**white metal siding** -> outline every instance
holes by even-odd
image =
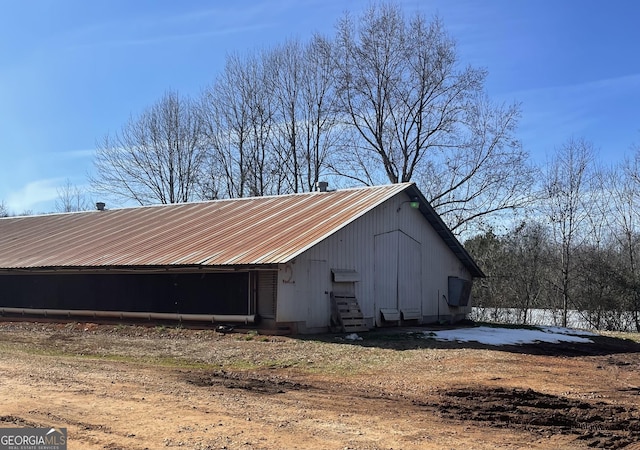
[[[383,308],[401,311],[407,309],[422,311],[422,267],[421,244],[401,231],[394,231],[377,235],[374,239],[375,254],[374,261],[374,310],[376,315],[375,319],[376,323],[381,324],[378,311]]]
[[[422,310],[422,268],[421,244],[400,231],[398,234],[398,262],[398,308],[402,311],[409,309],[413,309]]]
[[[306,270],[306,264],[304,258],[300,258],[294,262],[283,264],[279,266],[278,279],[278,298],[276,320],[278,322],[297,322],[306,320],[307,300],[302,299],[298,299],[296,289],[299,283],[305,281],[299,274],[301,270]]]
[[[307,288],[304,293],[305,298],[309,300],[308,310],[307,327],[315,329],[320,328],[325,328],[329,325],[331,311],[329,291],[330,275],[330,269],[327,264],[327,260],[310,260],[308,265],[307,280]]]
[[[374,300],[373,310],[375,314],[375,323],[381,325],[381,318],[378,312],[381,309],[398,309],[398,272],[399,256],[397,248],[398,238],[397,231],[376,235],[374,239],[374,290],[373,294]]]
[[[365,317],[373,320],[381,306],[377,304],[384,295],[376,292],[381,289],[385,292],[391,292],[394,282],[391,276],[380,279],[376,270],[377,255],[389,254],[388,265],[399,264],[392,254],[397,254],[399,242],[396,238],[395,250],[391,250],[394,238],[375,238],[385,234],[401,232],[405,249],[413,242],[421,248],[408,256],[414,262],[410,265],[417,270],[403,278],[403,283],[417,281],[421,285],[408,288],[413,292],[421,292],[419,302],[424,317],[435,317],[469,312],[463,308],[450,308],[442,298],[442,294],[447,295],[448,276],[457,276],[467,279],[472,278],[460,261],[417,209],[410,208],[408,195],[400,193],[297,257],[294,264],[295,282],[306,284],[308,260],[323,260],[327,262],[326,272],[335,269],[356,270],[360,275],[360,281],[355,283],[356,296]],[[281,282],[280,286],[284,288],[280,294],[283,301],[279,303],[278,320],[290,319],[315,321],[309,314],[308,306],[301,308],[295,303],[309,300],[298,297],[306,288],[299,286],[294,289]],[[316,273],[323,279],[329,274]],[[378,272],[385,272],[385,267],[379,267]],[[415,263],[415,258],[419,258],[419,264]]]

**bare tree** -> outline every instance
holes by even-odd
[[[300,192],[300,174],[303,164],[300,158],[302,144],[301,137],[303,125],[301,118],[301,100],[303,60],[304,51],[301,44],[297,41],[290,41],[269,52],[272,63],[273,91],[272,95],[274,110],[274,124],[271,143],[277,156],[278,166],[277,174],[280,190],[295,192]]]
[[[341,144],[343,137],[343,131],[337,118],[335,84],[333,69],[335,55],[335,51],[329,40],[320,36],[316,35],[306,47],[304,54],[304,64],[302,70],[302,87],[301,92],[302,112],[301,116],[302,134],[301,159],[304,165],[304,169],[300,171],[299,177],[303,190],[312,191],[322,176],[327,175],[332,150],[337,149]]]
[[[511,278],[513,271],[507,262],[508,258],[508,248],[506,239],[495,234],[492,230],[488,230],[466,241],[465,246],[482,268],[486,276],[473,285],[474,315],[477,320],[487,320],[495,322],[506,322],[507,310],[512,306],[511,299],[506,294],[512,282]]]
[[[601,182],[601,191],[608,194],[607,201],[602,203],[603,220],[611,237],[617,248],[620,262],[617,267],[621,280],[620,284],[626,287],[625,294],[619,297],[628,300],[620,308],[632,313],[636,330],[640,332],[640,150],[639,148],[633,158],[627,158],[617,167],[607,172]]]
[[[628,256],[628,265],[631,280],[629,284],[631,288],[631,300],[629,309],[632,313],[635,324],[636,331],[640,332],[640,267],[638,253],[640,253],[640,231],[637,225],[640,221],[640,145],[634,145],[635,150],[635,154],[632,161],[627,161],[624,166],[625,173],[630,185],[626,190],[628,198],[628,202],[633,205],[633,215],[628,213],[628,226],[625,227],[625,234],[627,237],[626,247]]]
[[[176,92],[168,91],[158,102],[145,111],[138,117],[131,117],[119,133],[106,136],[98,146],[94,160],[95,174],[91,179],[94,189],[101,193],[111,194],[121,199],[134,201],[142,205],[155,202],[166,203],[185,202],[197,198],[198,191],[197,187],[206,153],[206,148],[202,133],[202,122],[193,102],[187,97],[181,96]]]
[[[316,34],[306,46],[296,41],[291,41],[271,51],[274,85],[273,98],[274,110],[273,146],[275,154],[278,155],[278,173],[280,177],[281,190],[288,192],[300,192],[313,190],[322,175],[327,175],[329,151],[339,145],[340,130],[336,116],[333,70],[333,48],[330,41]]]
[[[356,25],[347,15],[338,25],[337,37],[333,41],[316,35],[307,45],[291,40],[272,49],[259,51],[244,57],[228,56],[224,71],[204,93],[201,109],[210,148],[207,180],[203,181],[208,198],[272,194],[313,190],[321,177],[330,177],[338,183],[340,177],[366,184],[378,184],[386,179],[392,182],[417,181],[437,209],[456,232],[462,233],[470,223],[480,223],[488,216],[520,207],[530,201],[531,169],[527,164],[528,155],[513,136],[519,117],[518,105],[494,105],[483,92],[486,71],[467,67],[460,70],[454,44],[438,19],[428,23],[420,14],[407,21],[397,6],[370,7]]]
[[[274,114],[272,101],[273,83],[273,61],[269,54],[263,52],[247,59],[242,69],[243,83],[237,87],[242,91],[243,101],[248,107],[250,113],[248,117],[249,137],[248,143],[249,153],[248,176],[248,195],[253,196],[259,196],[281,193],[278,181],[278,159],[271,146],[272,131],[274,124]]]
[[[70,179],[66,179],[65,184],[57,189],[58,196],[55,202],[55,207],[58,212],[73,212],[84,211],[92,209],[90,201],[87,198],[84,192],[77,186],[71,183]]]
[[[335,97],[333,89],[333,48],[329,40],[315,35],[307,45],[294,40],[273,48],[253,53],[245,57],[234,55],[228,57],[224,71],[204,93],[201,105],[201,113],[205,123],[205,130],[210,147],[208,170],[209,182],[217,186],[218,195],[234,197],[309,191],[314,189],[320,177],[327,171],[329,149],[338,144],[339,133],[335,111]]]
[[[483,94],[467,105],[468,110],[463,116],[467,134],[459,145],[454,145],[444,150],[438,149],[421,170],[419,181],[432,205],[445,219],[452,230],[460,234],[472,228],[482,227],[487,220],[504,212],[524,208],[536,198],[532,191],[534,168],[529,165],[528,155],[513,136],[519,116],[519,110],[513,105],[493,105]]]
[[[342,117],[358,136],[356,147],[353,151],[363,166],[361,172],[372,182],[379,182],[381,174],[392,182],[419,181],[436,208],[455,231],[468,222],[496,212],[521,206],[529,199],[527,189],[531,184],[531,170],[526,166],[527,155],[513,135],[519,118],[518,105],[497,106],[488,101],[483,91],[486,71],[469,67],[460,68],[454,42],[445,31],[441,20],[428,21],[418,13],[407,21],[397,5],[371,6],[356,22],[348,14],[339,22],[336,43],[338,51],[336,75]],[[375,169],[370,166],[373,160],[376,165]]]
[[[240,90],[236,87],[243,82],[242,61],[238,55],[228,57],[222,74],[217,77],[213,84],[204,91],[200,111],[204,121],[204,130],[209,146],[207,179],[216,186],[223,186],[221,195],[220,188],[216,189],[215,195],[232,198],[245,196],[247,189],[247,180],[250,160],[248,148],[249,132],[249,105],[245,103]],[[210,193],[207,198],[214,198]]]
[[[271,145],[274,122],[272,95],[273,90],[272,61],[269,54],[263,52],[250,55],[244,60],[237,55],[228,57],[223,74],[206,90],[200,111],[205,120],[205,132],[210,146],[209,163],[209,177],[224,177],[227,197],[256,196],[279,193],[278,176],[278,156],[274,153]]]
[[[518,322],[525,324],[532,322],[531,312],[532,308],[539,308],[545,300],[545,282],[550,261],[550,250],[546,227],[537,222],[527,223],[523,222],[512,231],[508,238],[510,267],[506,272],[510,274],[509,288],[514,296],[511,306],[517,308],[518,314]]]
[[[0,200],[0,218],[4,217],[8,217],[10,215],[9,212],[8,208],[5,203],[3,199],[1,202]]]
[[[544,186],[547,196],[546,213],[552,225],[553,233],[560,250],[560,277],[557,285],[561,298],[562,325],[567,327],[567,315],[569,308],[573,305],[571,297],[571,290],[574,280],[573,272],[574,268],[574,253],[587,237],[583,232],[589,216],[592,205],[590,195],[592,195],[591,184],[593,180],[593,166],[595,154],[592,144],[582,139],[570,139],[558,149],[548,166],[544,182]]]
[[[466,241],[465,245],[481,265],[487,276],[474,286],[474,303],[481,309],[473,313],[478,317],[500,322],[535,323],[533,309],[544,307],[547,300],[547,277],[551,261],[551,243],[548,237],[547,227],[541,223],[533,221],[523,221],[501,236],[497,236],[491,231],[479,234]]]

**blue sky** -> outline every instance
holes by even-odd
[[[167,88],[196,96],[222,69],[226,55],[281,43],[290,36],[304,40],[315,31],[331,35],[335,22],[346,9],[357,14],[369,4],[369,0],[241,0],[229,1],[95,0],[0,0],[0,197],[13,213],[53,211],[57,190],[67,179],[82,187],[91,169],[94,145],[107,133],[119,130],[131,115],[136,115],[159,99]],[[418,10],[430,17],[437,13],[457,42],[461,62],[484,67],[489,71],[486,87],[492,100],[522,103],[522,115],[518,135],[535,162],[543,163],[552,150],[571,137],[582,137],[593,142],[604,161],[618,161],[631,152],[630,145],[640,142],[640,2],[629,0],[398,0],[407,14]]]

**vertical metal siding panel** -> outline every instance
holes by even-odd
[[[357,234],[353,241],[357,239],[358,245],[358,249],[354,251],[357,259],[356,263],[361,276],[361,281],[356,284],[356,292],[364,317],[375,319],[375,247],[374,243],[376,231],[383,223],[386,215],[382,213],[381,206],[362,217],[357,225],[359,229],[354,230]]]
[[[278,276],[278,301],[276,313],[276,322],[294,322],[305,318],[299,319],[296,310],[296,302],[295,287],[297,283],[295,268],[295,264],[288,263],[279,265]]]
[[[375,255],[374,242],[375,231],[379,224],[381,216],[379,209],[374,209],[372,212],[363,218],[363,227],[360,246],[362,250],[360,256],[361,278],[359,298],[364,317],[371,318],[375,323],[375,299],[374,282],[375,278],[374,267],[374,259]]]
[[[422,310],[422,251],[421,244],[403,232],[399,232],[398,239],[399,250],[398,265],[398,304],[401,311],[406,308]]]
[[[331,252],[330,248],[336,235],[333,235],[298,256],[291,265],[294,274],[292,286],[285,288],[289,296],[283,299],[287,304],[287,315],[278,315],[280,321],[286,321],[305,322],[307,328],[329,327],[330,310],[329,297],[325,292],[330,292],[330,265],[327,259]]]
[[[383,239],[376,239],[376,235],[381,235],[398,230],[399,226],[397,207],[403,200],[404,194],[390,199],[380,205],[361,218],[363,227],[361,231],[361,255],[362,278],[357,294],[365,317],[373,318],[376,322],[376,311],[382,306],[375,303],[378,295],[376,288],[383,287],[384,291],[395,290],[397,273],[393,271],[388,272],[376,270],[377,255],[396,255],[392,258],[397,264],[397,253],[395,240]],[[377,248],[376,245],[384,245],[384,248]]]
[[[308,268],[308,280],[304,296],[307,300],[308,315],[306,320],[308,328],[325,328],[326,331],[330,321],[330,302],[329,295],[324,293],[329,291],[328,280],[329,282],[330,272],[328,266],[327,261],[323,259],[309,259],[307,264]]]
[[[425,219],[418,210],[411,209],[409,204],[401,198],[407,195],[401,194],[390,199],[396,202],[396,209],[400,207],[399,218],[399,227],[402,231],[422,244],[422,306],[423,316],[434,317],[450,315],[452,312],[446,302],[442,299],[442,295],[448,295],[448,276],[460,276],[470,279],[468,271],[464,269],[460,261]],[[461,308],[455,311],[461,313]]]
[[[308,255],[301,255],[292,263],[294,278],[293,276],[294,295],[292,299],[291,307],[292,315],[290,320],[297,322],[306,322],[308,319],[309,305],[310,299],[308,294],[309,290],[309,279],[308,275],[309,267],[309,259]]]
[[[393,231],[376,235],[375,240],[375,248],[374,269],[375,309],[386,308],[390,308],[394,309],[398,308],[398,270],[400,254],[398,253],[399,231]],[[378,322],[379,317],[376,317],[376,322]]]
[[[442,304],[442,294],[446,294],[447,284],[448,261],[447,254],[449,250],[435,231],[430,226],[423,229],[422,238],[427,244],[423,250],[423,267],[427,271],[423,274],[425,281],[423,288],[423,316],[435,317],[446,313]]]
[[[331,247],[336,235],[334,234],[304,252],[295,259],[297,277],[295,290],[296,300],[305,311],[299,314],[305,315],[303,319],[307,328],[329,327],[329,304],[328,295],[324,296],[324,291],[331,291],[327,281],[330,276],[330,265],[328,258],[331,253]],[[301,269],[304,264],[305,270]]]
[[[389,250],[376,248],[377,241],[375,236],[386,233],[397,229],[396,202],[394,198],[392,198],[383,203],[369,213],[366,217],[366,230],[364,234],[366,237],[366,241],[362,243],[365,249],[362,256],[363,273],[359,296],[361,300],[361,306],[365,317],[372,318],[376,323],[376,311],[381,306],[376,304],[377,292],[377,288],[381,286],[388,286],[396,281],[387,279],[390,275],[387,273],[384,279],[378,279],[379,275],[376,270],[377,258],[379,251],[387,252]]]
[[[429,240],[428,249],[423,248],[423,259],[424,263],[423,268],[426,282],[423,286],[423,315],[432,317],[445,316],[449,315],[453,312],[444,299],[442,295],[448,295],[448,276],[461,276],[461,270],[462,264],[456,256],[451,250],[431,227],[425,227],[423,234],[425,240]],[[469,277],[468,272],[465,277]],[[458,308],[456,312],[461,312]],[[462,269],[464,273],[467,270]]]

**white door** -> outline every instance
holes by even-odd
[[[379,311],[383,308],[401,310],[409,308],[421,310],[421,299],[422,277],[421,262],[421,244],[402,232],[397,230],[392,232],[376,235],[374,239],[375,277],[374,283],[376,323],[380,325],[381,319]]]
[[[422,271],[421,264],[422,260],[421,255],[421,244],[405,234],[400,232],[398,246],[398,309],[402,310],[409,309],[416,309],[421,310],[422,301],[421,294],[421,281]]]
[[[398,261],[397,240],[398,242],[397,231],[383,234],[376,235],[374,239],[374,297],[375,303],[374,308],[375,320],[377,325],[381,325],[380,309],[397,309],[397,274]]]
[[[330,320],[330,298],[328,290],[330,289],[330,273],[326,260],[311,260],[308,262],[307,285],[308,311],[307,328],[328,327]]]

